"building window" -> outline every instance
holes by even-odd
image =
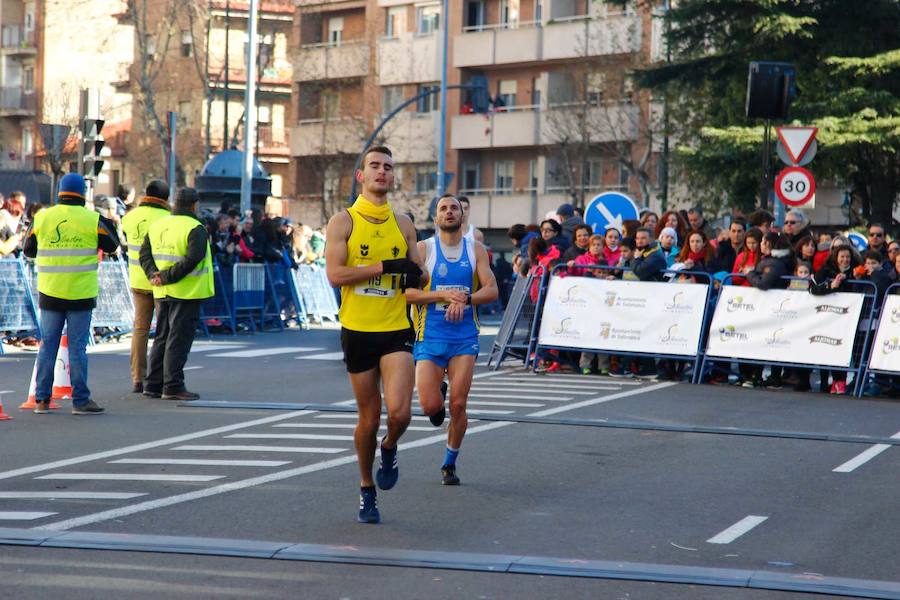
[[[328,43],[332,46],[339,46],[342,40],[342,34],[344,25],[344,21],[343,17],[331,17],[328,21]]]
[[[517,80],[501,80],[498,84],[498,98],[499,102],[495,104],[499,107],[500,106],[511,107],[516,106]]]
[[[603,165],[601,159],[597,158],[588,158],[585,164],[586,173],[585,174],[585,184],[591,189],[597,189],[602,188],[602,173]]]
[[[530,191],[535,192],[538,190],[539,183],[538,172],[537,160],[532,158],[529,162],[529,185]]]
[[[466,162],[463,166],[463,190],[472,193],[480,189],[480,163],[474,163]]]
[[[334,91],[324,91],[321,95],[322,118],[325,120],[334,120],[339,118],[340,110],[340,96],[338,92]]]
[[[440,5],[421,6],[417,8],[417,34],[422,35],[429,35],[435,32],[439,28],[440,14]]]
[[[587,103],[595,106],[600,104],[603,96],[603,90],[606,83],[605,78],[605,74],[601,73],[589,73],[586,78],[585,84],[586,86],[585,95]]]
[[[629,184],[630,174],[629,170],[623,165],[619,163],[619,176],[618,178],[619,184],[622,188],[627,189]]]
[[[517,27],[519,22],[519,0],[501,0],[500,7],[500,24],[511,29]]]
[[[180,101],[178,104],[178,118],[181,125],[188,128],[191,124],[191,101]]]
[[[437,168],[436,164],[426,164],[416,166],[415,183],[415,189],[416,193],[427,193],[435,191],[437,187]]]
[[[508,194],[512,192],[513,184],[514,161],[509,160],[495,161],[495,189],[497,194]]]
[[[260,124],[271,124],[271,119],[272,113],[271,106],[267,105],[257,105],[257,122]]]
[[[183,30],[181,33],[181,44],[180,48],[182,57],[191,57],[193,54],[193,37],[191,31],[187,30]]]
[[[485,24],[485,5],[484,0],[469,0],[466,9],[466,30],[471,31],[478,31],[482,30]]]
[[[397,38],[406,32],[406,17],[407,7],[402,6],[392,7],[387,9],[386,26],[386,37],[391,38]]]
[[[402,85],[398,85],[396,86],[385,86],[383,89],[383,114],[388,114],[398,107],[404,100],[404,89]]]
[[[34,150],[34,145],[33,134],[31,128],[27,127],[22,129],[22,155],[26,157],[32,155]]]
[[[432,93],[418,99],[416,112],[421,114],[439,111],[439,103],[440,95],[437,93]],[[419,84],[417,88],[417,94],[420,94],[430,89],[436,89],[440,85],[436,83],[430,84]]]
[[[34,68],[30,66],[23,68],[23,83],[24,93],[28,94],[33,93],[34,89]]]

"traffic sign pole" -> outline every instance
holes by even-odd
[[[816,186],[813,174],[803,167],[789,167],[782,170],[775,179],[775,192],[779,199],[785,204],[792,207],[798,207],[806,205],[814,198]]]

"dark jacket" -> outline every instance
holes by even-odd
[[[566,250],[563,254],[562,258],[563,262],[567,262],[570,260],[574,260],[585,253],[588,250],[580,248],[576,245],[572,245],[571,247]]]
[[[96,307],[96,298],[73,300],[62,299],[39,293],[39,305],[41,309],[60,312],[90,310]],[[114,253],[118,249],[119,245],[115,224],[110,220],[100,215],[98,225],[98,249],[108,254]],[[23,251],[26,257],[33,258],[37,257],[38,247],[37,238],[33,231],[33,224],[29,227],[23,247]],[[85,200],[67,197],[58,198],[58,204],[74,206],[84,206]]]
[[[782,257],[764,256],[756,265],[754,270],[747,274],[746,278],[752,286],[762,290],[775,289],[785,289],[791,284],[789,280],[782,279],[782,277],[792,275],[794,271],[794,259],[789,256]]]
[[[153,258],[150,236],[145,237],[140,253],[141,266],[148,278],[152,279],[153,275],[158,272],[163,285],[174,284],[196,269],[205,258],[208,245],[208,232],[204,226],[193,228],[188,237],[188,244],[186,252],[186,256],[167,269],[160,271]],[[196,220],[196,215],[189,211],[175,210],[172,215],[191,217]],[[203,225],[198,219],[198,225]]]
[[[562,229],[562,235],[566,237],[569,242],[574,242],[574,232],[576,227],[585,223],[581,216],[574,215],[567,218],[561,223]]]
[[[732,244],[730,239],[726,239],[718,243],[715,254],[716,261],[721,268],[718,270],[730,270],[736,259],[737,253]]]
[[[665,257],[657,242],[653,242],[650,246],[642,250],[636,250],[633,267],[634,274],[642,281],[662,281],[664,278],[664,272],[667,268],[667,262]]]

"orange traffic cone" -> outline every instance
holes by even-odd
[[[4,412],[3,404],[2,403],[2,399],[0,399],[0,421],[7,420],[11,420],[12,418],[11,416]]]
[[[19,408],[23,410],[29,410],[35,408],[36,404],[36,381],[37,359],[34,365],[26,403],[21,404]],[[54,395],[50,402],[50,409],[59,409],[60,405],[53,400],[57,397]],[[68,362],[68,354],[66,351],[66,362]],[[56,381],[54,382],[54,393],[56,389]],[[64,335],[64,339],[67,347],[67,340]],[[57,374],[55,371],[54,378],[56,380]],[[66,376],[68,382],[68,373]]]
[[[61,339],[61,343],[59,348],[55,365],[51,400],[67,399],[72,399],[73,393],[70,376],[70,368],[67,335],[63,335]]]

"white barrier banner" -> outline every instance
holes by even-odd
[[[823,296],[814,296],[804,291],[774,290],[765,291],[750,287],[726,286],[721,293],[710,327],[707,349],[707,356],[731,358],[742,358],[778,362],[814,364],[842,367],[850,367],[853,346],[864,298],[864,294],[836,293]]]
[[[892,295],[886,297],[882,310],[881,317],[870,354],[869,368],[883,371],[900,372],[900,296]]]
[[[598,279],[590,277],[554,277],[550,283],[542,315],[539,341],[540,345],[607,351],[624,351],[679,355],[695,355],[701,337],[708,285],[704,284],[646,282]]]

